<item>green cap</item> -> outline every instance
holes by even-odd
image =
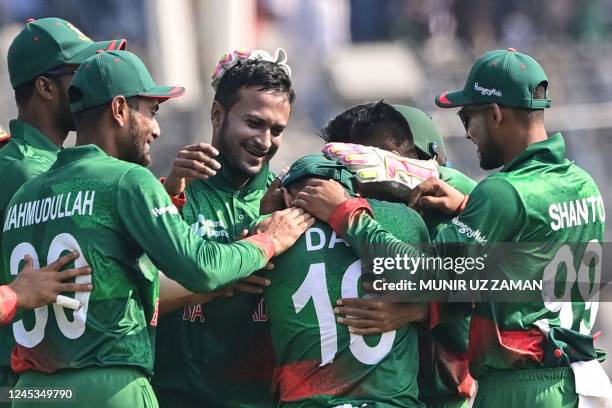
[[[350,172],[346,166],[337,161],[331,160],[320,154],[315,154],[302,157],[292,164],[289,170],[284,177],[281,186],[286,187],[306,178],[316,177],[335,180],[341,184],[353,195],[355,191],[354,182],[354,175]]]
[[[88,59],[78,68],[68,91],[71,111],[74,113],[90,109],[108,102],[117,96],[122,95],[126,97],[138,96],[156,98],[162,101],[183,95],[185,90],[183,87],[167,86],[160,86],[156,84],[142,61],[134,53],[119,50],[99,53]]]
[[[423,111],[414,107],[403,105],[391,105],[405,118],[409,125],[415,146],[425,154],[432,158],[437,155],[442,155],[446,157],[445,147],[443,138],[439,130],[429,115]]]
[[[112,50],[125,49],[128,41],[120,39],[108,41],[94,42],[73,25],[67,21],[57,18],[44,18],[37,20],[30,19],[22,30],[11,43],[8,52],[8,67],[11,84],[14,89],[56,67],[65,64],[80,64],[99,50]]]
[[[533,99],[533,92],[538,85],[543,82],[548,83],[548,78],[540,64],[531,57],[512,48],[505,50],[490,51],[482,55],[474,64],[468,76],[464,89],[444,92],[435,99],[435,103],[441,108],[449,108],[480,103],[495,103],[511,107],[533,109],[549,108],[551,104],[551,99]]]

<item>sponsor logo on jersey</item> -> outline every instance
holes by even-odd
[[[478,229],[474,230],[474,229],[458,219],[458,217],[454,217],[452,220],[452,224],[457,225],[459,233],[463,234],[469,238],[472,238],[481,245],[486,245],[487,239],[485,235]]]
[[[548,209],[548,213],[552,221],[550,224],[551,229],[554,231],[564,228],[568,228],[583,225],[589,223],[594,223],[598,220],[601,224],[605,222],[605,213],[604,204],[601,196],[593,196],[585,198],[570,201],[551,204]]]
[[[197,222],[193,223],[191,226],[192,229],[198,236],[203,237],[213,238],[222,237],[229,239],[229,235],[225,228],[224,222],[220,221],[215,221],[207,219],[203,214],[198,214],[197,218]]]
[[[167,213],[173,215],[178,215],[179,213],[178,209],[172,204],[165,207],[151,209],[152,214],[156,217]]]
[[[88,190],[86,191],[79,191],[73,195],[73,192],[64,193],[50,197],[43,198],[33,201],[15,204],[8,209],[5,220],[3,231],[5,232],[12,229],[16,229],[76,215],[85,216],[92,216],[94,205],[95,191]]]
[[[493,95],[498,97],[502,97],[502,91],[495,88],[487,88],[480,86],[478,82],[474,82],[474,91],[484,96],[491,96]]]

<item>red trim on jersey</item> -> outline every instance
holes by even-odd
[[[253,243],[259,246],[264,251],[266,255],[268,260],[275,256],[275,246],[272,240],[268,235],[261,233],[247,237],[243,240],[245,240]]]
[[[11,368],[15,373],[19,373],[27,371],[32,369],[36,369],[35,365],[29,361],[25,353],[24,352],[24,348],[18,344],[17,344],[13,350],[11,354]]]
[[[349,198],[337,207],[335,208],[330,217],[328,222],[332,229],[339,234],[343,234],[354,221],[356,217],[364,211],[371,215],[372,213],[372,209],[367,200],[360,198]]]
[[[17,309],[17,295],[8,285],[0,286],[0,325],[5,325],[10,323],[13,319],[16,313]]]
[[[310,361],[300,361],[277,366],[275,378],[280,396],[280,401],[285,402],[290,401],[294,401],[318,395],[335,395],[344,394],[350,387],[349,383],[343,386],[339,386],[333,379],[333,363],[320,367],[320,361]]]
[[[543,360],[546,341],[546,337],[542,331],[537,328],[533,328],[528,330],[510,330],[502,331],[493,321],[480,316],[472,315],[470,326],[469,347],[469,359],[471,363],[481,359],[482,354],[493,348],[499,348],[501,353],[510,366],[521,365],[528,361],[535,361],[541,363]]]

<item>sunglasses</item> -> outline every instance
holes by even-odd
[[[464,107],[460,110],[457,113],[467,133],[469,125],[469,115],[472,113],[486,110],[493,107],[493,104],[485,104],[483,105],[471,105]]]

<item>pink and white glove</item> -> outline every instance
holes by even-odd
[[[379,184],[387,191],[399,190],[397,196],[405,197],[415,187],[429,177],[439,177],[438,166],[436,160],[421,160],[405,158],[383,149],[355,144],[336,142],[325,145],[322,152],[331,159],[337,160],[346,165],[355,176],[358,182],[364,184]]]

